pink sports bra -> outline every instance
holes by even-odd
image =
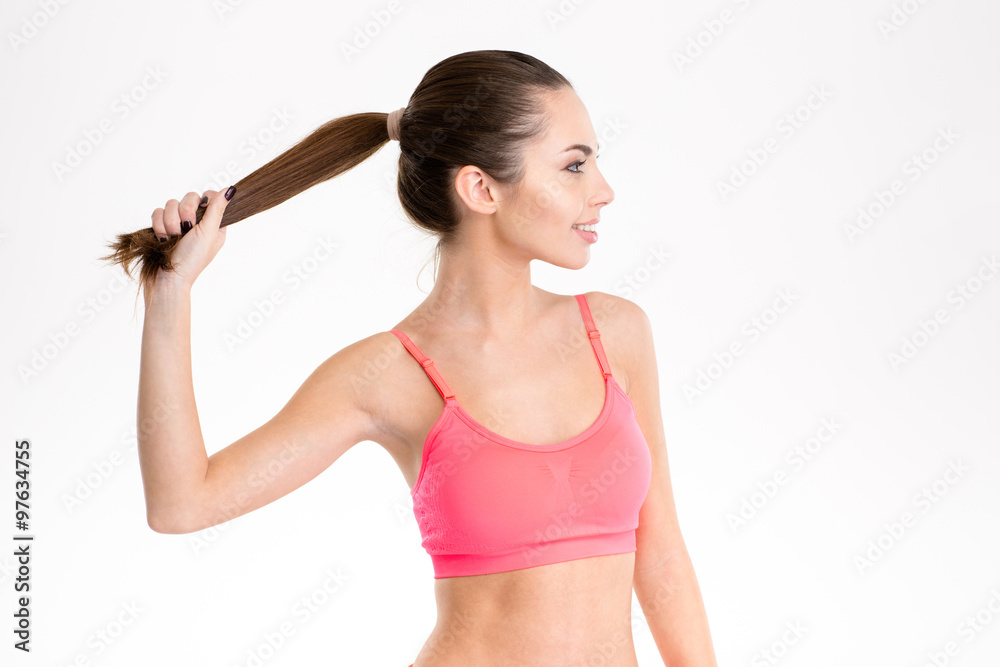
[[[419,363],[446,401],[442,412],[425,439],[419,476],[410,493],[424,548],[431,557],[435,579],[502,572],[601,555],[628,553],[636,550],[635,532],[639,511],[650,485],[651,463],[648,446],[636,420],[633,403],[613,377],[584,294],[576,297],[591,343],[605,379],[605,403],[598,417],[585,431],[566,441],[544,445],[532,445],[508,439],[486,428],[465,412],[435,366],[401,330],[390,329]]]

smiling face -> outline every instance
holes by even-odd
[[[485,181],[492,196],[491,239],[508,252],[526,259],[538,259],[563,268],[578,269],[586,265],[595,234],[577,231],[572,225],[594,224],[600,217],[601,208],[613,201],[615,194],[597,167],[596,159],[599,148],[595,131],[586,108],[572,88],[544,92],[542,100],[549,128],[524,149],[524,176],[516,186],[500,184],[486,176]]]
[[[596,134],[585,106],[573,89],[565,88],[544,95],[545,109],[549,124],[548,131],[526,147],[524,154],[525,170],[524,178],[510,198],[503,201],[498,211],[499,231],[512,242],[534,257],[564,268],[581,268],[589,261],[591,240],[597,235],[578,232],[572,225],[592,224],[600,218],[600,209],[613,201],[615,194],[597,167],[596,160],[599,149]]]

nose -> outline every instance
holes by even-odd
[[[615,193],[599,170],[594,169],[597,180],[596,187],[593,193],[589,199],[588,204],[592,206],[604,206],[611,203],[615,197]]]

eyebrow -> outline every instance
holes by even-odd
[[[574,144],[565,149],[563,152],[568,152],[574,150],[579,150],[584,153],[584,155],[589,157],[593,153],[593,149],[589,145],[583,144]],[[598,146],[598,153],[600,150],[600,146]]]

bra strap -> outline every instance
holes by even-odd
[[[399,339],[410,353],[421,365],[423,369],[445,400],[454,398],[454,394],[443,378],[431,359],[425,356],[422,352],[405,333],[396,329],[389,330]]]
[[[594,323],[588,303],[584,294],[577,294],[575,297],[579,305],[589,337],[605,378],[613,376],[608,362],[600,338],[600,334]]]

